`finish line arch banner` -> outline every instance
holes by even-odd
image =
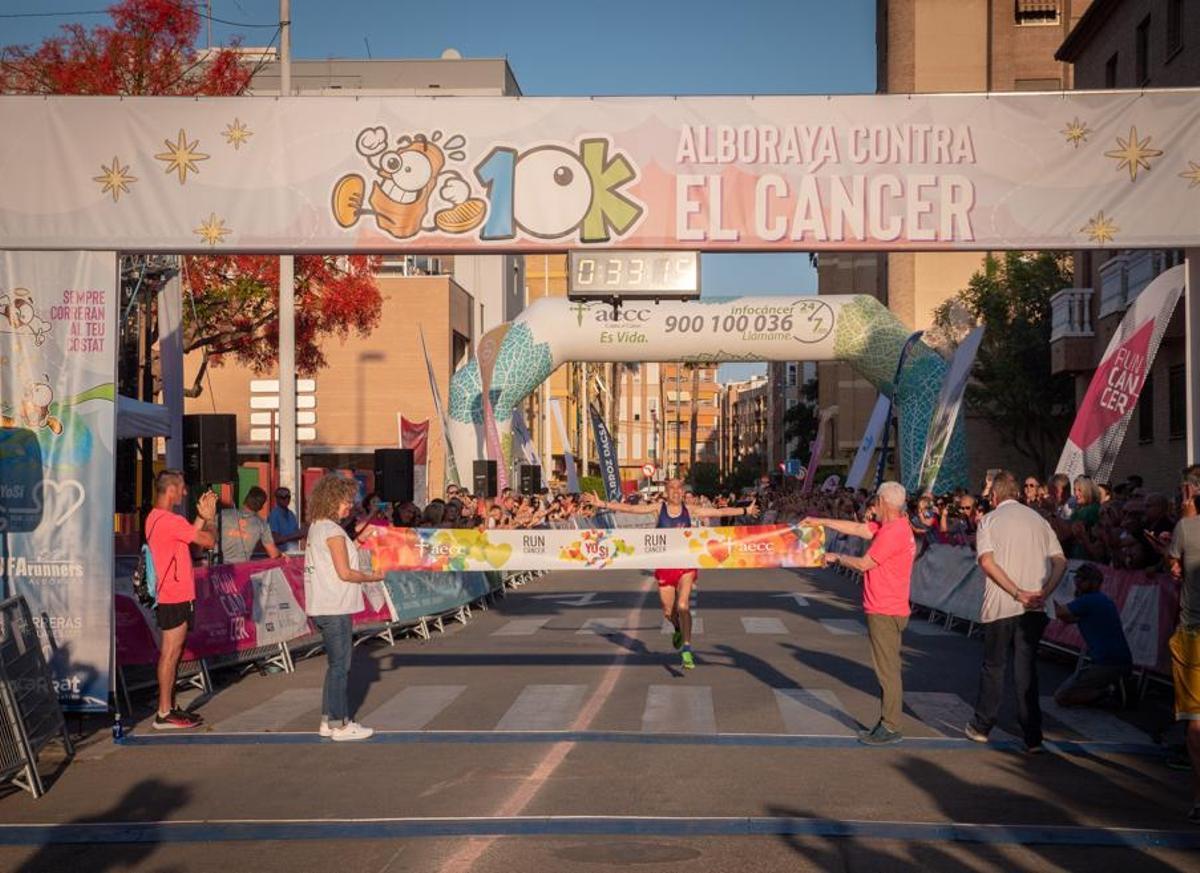
[[[564,298],[539,298],[513,320],[496,355],[489,391],[505,462],[511,458],[510,418],[513,410],[564,362],[640,362],[648,359],[702,363],[781,361],[846,361],[879,391],[894,399],[900,422],[900,469],[907,489],[915,492],[923,449],[949,364],[936,351],[918,340],[903,354],[911,332],[891,311],[870,295],[800,295],[732,298],[703,297],[696,301],[628,304],[615,315],[608,304],[572,302]],[[496,455],[485,451],[482,389],[478,364],[474,359],[454,373],[450,385],[448,433],[461,481],[470,481],[473,460]],[[968,486],[965,427],[954,427],[936,482],[939,491]]]
[[[766,525],[673,529],[562,529],[503,530],[387,528],[369,539],[364,546],[371,554],[373,568],[378,571],[427,571],[436,572],[642,569],[675,568],[716,569],[807,568],[824,567],[824,528],[799,525]]]
[[[0,96],[0,235],[8,248],[191,251],[555,251],[583,247],[725,250],[965,250],[1190,247],[1200,243],[1200,89],[1134,91],[921,95],[558,98],[313,96],[209,98]]]

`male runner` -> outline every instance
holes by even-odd
[[[666,484],[664,500],[640,504],[627,504],[602,501],[594,494],[584,494],[585,500],[592,505],[603,509],[634,514],[658,514],[657,528],[691,528],[693,518],[719,518],[734,515],[755,515],[756,503],[753,499],[749,506],[740,508],[691,507],[690,512],[684,501],[684,490],[682,480],[671,479]],[[697,569],[657,569],[655,573],[664,615],[674,625],[673,644],[677,650],[682,649],[682,667],[691,670],[695,665],[691,644],[692,619],[690,611],[691,591],[697,579]]]

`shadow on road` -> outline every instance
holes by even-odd
[[[122,822],[157,822],[168,818],[187,803],[192,792],[182,785],[163,782],[157,779],[145,779],[133,786],[113,805],[97,814],[68,821],[54,827],[46,836],[46,843],[13,873],[43,873],[74,870],[101,873],[112,870],[136,869],[154,854],[159,845],[152,832],[150,838],[134,843],[89,844],[77,842],[87,824]]]

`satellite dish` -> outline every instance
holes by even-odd
[[[446,48],[441,54],[441,59],[450,60],[458,60],[463,58],[461,54],[457,49],[450,47],[452,48]]]

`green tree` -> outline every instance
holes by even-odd
[[[801,386],[801,401],[785,412],[783,419],[785,444],[797,440],[796,448],[790,452],[790,457],[808,461],[809,447],[817,435],[819,421],[818,398],[818,383],[816,379],[810,379]]]
[[[733,470],[726,478],[724,484],[724,490],[734,490],[755,485],[766,470],[765,460],[759,453],[751,453],[738,460]]]
[[[934,319],[934,336],[942,336],[953,347],[969,327],[982,324],[986,331],[976,361],[972,380],[965,397],[968,410],[993,425],[1002,438],[1044,475],[1056,459],[1069,430],[1073,400],[1073,382],[1067,374],[1051,375],[1050,333],[1051,329],[1051,297],[1072,283],[1071,268],[1066,254],[1047,252],[1007,252],[1002,259],[988,255],[983,268],[972,276],[967,287],[937,308]]]

